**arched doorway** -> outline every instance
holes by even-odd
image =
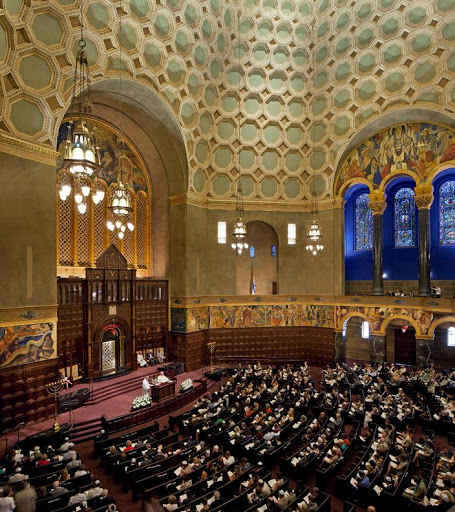
[[[123,329],[121,325],[117,323],[113,323],[104,326],[101,332],[99,343],[100,343],[100,349],[99,366],[100,376],[104,377],[109,375],[118,373],[126,370],[126,337]]]
[[[387,361],[408,365],[416,365],[416,333],[414,328],[406,319],[396,318],[391,321],[387,327],[386,336],[388,350],[387,351]]]
[[[278,293],[278,262],[279,252],[277,235],[273,227],[266,223],[261,221],[252,221],[247,224],[249,249],[243,254],[236,259],[236,293],[239,295],[251,295],[254,288],[254,294],[262,295]]]

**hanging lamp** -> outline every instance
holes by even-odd
[[[86,42],[84,38],[83,9],[83,1],[81,1],[80,15],[81,31],[75,63],[70,113],[71,119],[67,125],[67,136],[62,167],[69,170],[74,177],[74,197],[79,213],[84,214],[87,210],[87,198],[92,194],[93,203],[97,204],[104,199],[104,189],[96,186],[101,165],[101,159],[96,134],[96,127],[91,127],[89,116],[92,112],[90,80],[88,68],[88,59],[86,51]],[[59,191],[60,200],[65,201],[71,194],[72,188],[68,181],[64,181]]]
[[[309,230],[307,235],[308,242],[306,246],[306,250],[311,252],[314,256],[324,249],[324,246],[322,242],[323,237],[321,229],[319,225],[318,218],[318,211],[316,197],[316,190],[313,184],[312,195],[312,200],[311,213],[312,219]]]

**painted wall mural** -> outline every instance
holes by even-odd
[[[53,322],[46,323],[23,325],[0,327],[0,367],[7,367],[47,360],[57,357],[56,337],[56,330]]]
[[[354,316],[359,316],[364,318],[369,321],[373,332],[379,333],[385,331],[388,319],[397,318],[409,319],[416,325],[416,334],[427,335],[431,324],[433,320],[433,313],[422,309],[386,307],[350,306],[336,306],[336,328],[341,330],[346,320]]]
[[[352,179],[359,178],[367,179],[376,190],[382,182],[389,174],[399,171],[412,171],[422,180],[426,179],[437,165],[455,160],[455,132],[446,127],[429,123],[403,123],[388,128],[378,133],[366,140],[349,154],[340,171],[337,180],[335,190],[337,194],[344,183]]]
[[[171,314],[172,330],[178,332],[193,332],[206,329],[269,327],[290,326],[308,326],[334,328],[333,315],[333,306],[294,304],[290,305],[236,305],[206,306],[185,308],[171,308]]]
[[[453,322],[454,315],[450,312],[433,313],[421,308],[386,306],[343,305],[329,305],[294,303],[293,304],[257,305],[209,305],[171,308],[171,331],[187,333],[210,329],[248,328],[265,327],[311,327],[334,328],[341,332],[346,321],[353,317],[360,317],[370,322],[371,332],[378,335],[384,335],[390,322],[397,318],[407,320],[418,336],[431,336],[435,325],[445,319],[449,322]]]

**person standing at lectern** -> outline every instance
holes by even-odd
[[[144,378],[142,384],[142,395],[143,397],[147,397],[149,396],[150,386],[149,380],[147,376],[145,377]]]

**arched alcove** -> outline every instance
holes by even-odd
[[[247,224],[249,249],[236,258],[236,293],[239,295],[248,295],[252,293],[253,279],[255,284],[255,294],[261,295],[278,293],[278,263],[279,251],[277,234],[273,227],[266,223],[261,221],[252,221]],[[275,247],[274,251],[271,247]]]
[[[92,87],[93,117],[112,126],[115,130],[123,133],[137,151],[149,176],[152,195],[147,221],[148,228],[151,234],[150,266],[155,277],[170,278],[170,232],[169,227],[171,220],[169,209],[169,196],[183,194],[187,191],[188,179],[188,165],[185,144],[181,128],[176,116],[155,92],[136,82],[126,79],[111,78],[94,83]]]

